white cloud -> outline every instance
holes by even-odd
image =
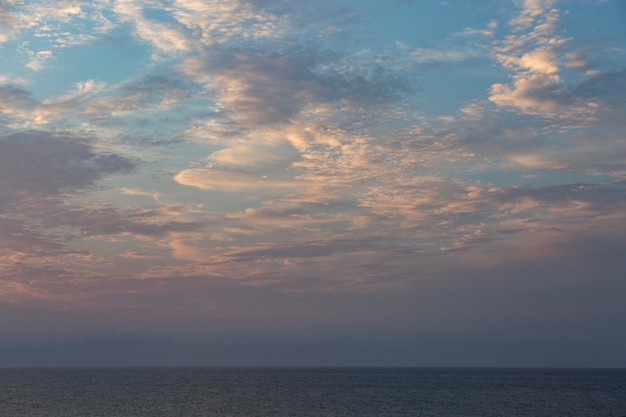
[[[554,1],[526,0],[516,18],[511,21],[513,32],[494,49],[494,58],[511,72],[512,83],[494,83],[490,90],[489,100],[499,106],[523,113],[556,120],[563,127],[578,127],[586,125],[596,120],[600,104],[596,100],[574,95],[566,86],[562,73],[562,66],[584,65],[581,56],[575,52],[561,56],[569,40],[556,34],[560,11],[552,8]]]
[[[8,0],[0,3],[0,44],[12,38],[21,31],[35,24],[29,17],[27,13],[16,10],[17,1]]]
[[[508,23],[517,30],[523,30],[530,27],[542,16],[552,8],[555,3],[555,0],[518,0],[515,2],[521,5],[519,13]]]
[[[274,166],[281,165],[288,165],[291,159],[284,155],[276,154],[269,150],[251,146],[239,145],[231,148],[226,148],[212,153],[209,157],[210,160],[223,165],[231,165],[247,167],[261,167],[265,165],[270,165]],[[277,147],[276,151],[283,151]]]
[[[531,154],[514,154],[510,156],[510,159],[519,164],[527,168],[533,169],[550,170],[554,170],[563,169],[568,166],[562,162],[551,159],[543,155]]]
[[[40,71],[43,67],[46,62],[52,57],[52,51],[48,50],[39,51],[35,52],[28,50],[26,50],[29,57],[29,61],[26,65],[26,67],[34,71]]]
[[[411,61],[419,64],[443,62],[458,61],[466,60],[470,58],[478,57],[484,55],[484,51],[481,49],[473,47],[468,47],[458,48],[459,47],[451,49],[439,49],[417,48],[411,52],[409,56]]]
[[[206,190],[213,190],[231,192],[243,191],[262,192],[271,192],[275,189],[294,188],[300,186],[302,182],[286,177],[273,178],[267,175],[251,172],[232,169],[220,168],[207,167],[203,168],[189,168],[181,171],[173,178],[180,184],[190,186]]]

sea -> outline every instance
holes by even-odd
[[[626,370],[586,369],[491,369],[447,368],[2,368],[0,372],[0,417],[71,417],[246,416],[340,417],[395,416],[480,417],[584,417],[626,417]]]

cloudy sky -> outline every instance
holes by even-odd
[[[408,0],[0,0],[0,365],[227,365],[626,366],[626,2],[619,0],[412,1]]]

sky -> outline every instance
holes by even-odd
[[[544,366],[567,367],[626,367],[626,2],[619,0],[412,1],[408,0],[0,0],[0,366]]]

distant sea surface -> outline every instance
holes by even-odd
[[[78,417],[239,416],[305,416],[374,416],[501,417],[577,416],[626,417],[626,370],[507,369],[397,368],[35,368],[10,369],[0,369],[0,416],[5,417]]]

